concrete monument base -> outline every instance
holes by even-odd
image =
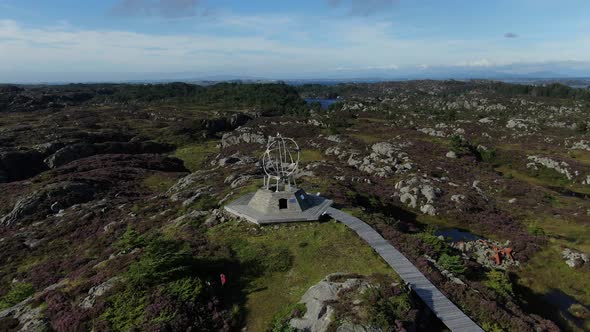
[[[319,219],[333,203],[332,201],[319,196],[309,195],[303,189],[295,188],[278,192],[271,189],[260,188],[257,192],[244,195],[231,203],[225,206],[225,210],[236,216],[258,224],[265,224],[304,221],[315,221]]]

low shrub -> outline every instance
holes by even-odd
[[[438,263],[441,267],[455,275],[460,275],[465,274],[466,268],[461,257],[452,255],[448,255],[447,253],[443,253],[438,260]]]
[[[432,249],[436,254],[440,255],[446,252],[448,249],[447,245],[444,240],[441,239],[431,232],[427,231],[425,232],[417,233],[415,236],[424,244]]]
[[[187,301],[195,299],[203,292],[204,286],[202,279],[189,277],[185,277],[171,282],[164,285],[163,290],[164,293],[177,298],[182,301]]]
[[[29,283],[24,283],[18,282],[11,285],[10,289],[7,294],[6,294],[0,298],[0,311],[7,308],[11,307],[20,302],[24,300],[30,296],[34,294],[34,287]]]
[[[189,250],[182,242],[157,238],[150,242],[145,249],[145,253],[141,256],[139,261],[130,266],[127,275],[129,282],[139,288],[144,288],[172,280],[187,273],[190,269],[192,264],[192,256]]]
[[[499,295],[506,298],[514,296],[513,287],[512,289],[512,284],[506,272],[501,271],[497,270],[492,270],[486,273],[486,279],[483,283],[488,287],[493,290]]]
[[[127,288],[126,290],[115,295],[109,298],[108,306],[102,317],[110,323],[111,328],[115,331],[128,331],[136,329],[140,327],[143,320],[145,308],[147,304],[147,297],[144,292],[139,291],[135,291],[131,288]]]
[[[145,240],[143,236],[136,232],[133,228],[129,226],[124,234],[120,238],[117,242],[116,245],[117,248],[124,252],[129,251],[136,248],[143,247],[145,244]]]
[[[382,286],[380,287],[368,288],[364,294],[365,300],[368,305],[367,313],[369,322],[371,326],[377,326],[387,331],[397,329],[396,320],[401,321],[405,320],[406,316],[412,308],[412,302],[409,294],[404,292],[396,294],[391,294]]]
[[[546,234],[543,228],[542,228],[535,222],[533,222],[528,225],[528,232],[533,235],[536,236],[545,236]]]

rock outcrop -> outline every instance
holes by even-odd
[[[65,181],[48,185],[37,191],[18,200],[11,211],[0,219],[0,225],[11,225],[20,222],[28,216],[34,214],[45,214],[60,210],[76,204],[91,201],[94,197],[95,191],[93,186],[86,183]]]
[[[407,179],[399,181],[395,186],[396,194],[399,198],[400,202],[412,208],[418,208],[423,213],[429,215],[436,215],[436,210],[434,206],[436,198],[442,194],[442,190],[433,185],[433,181],[425,177],[413,176]]]
[[[526,158],[531,162],[527,163],[527,168],[531,168],[537,170],[539,166],[545,167],[553,170],[565,176],[568,180],[572,180],[573,176],[569,168],[569,164],[565,162],[561,161],[557,161],[547,157],[543,157],[532,155]]]
[[[252,128],[246,127],[241,127],[232,132],[226,133],[222,136],[221,144],[223,149],[224,148],[242,143],[261,144],[261,145],[266,144],[267,140],[263,134],[259,132],[255,132]]]
[[[590,259],[587,254],[571,249],[567,248],[562,251],[562,256],[565,261],[565,263],[569,266],[573,268],[577,268],[583,266],[587,264],[590,264]]]
[[[383,177],[387,177],[399,173],[404,173],[412,169],[413,165],[407,153],[401,151],[405,145],[401,144],[386,142],[372,144],[370,154],[365,156],[360,152],[356,150],[346,150],[338,146],[328,148],[325,152],[326,155],[333,155],[341,160],[345,160],[348,165],[368,174]]]
[[[114,287],[117,283],[121,281],[121,277],[116,276],[106,281],[99,285],[92,287],[88,292],[88,296],[83,299],[80,303],[79,306],[84,309],[89,309],[93,307],[96,301],[96,298],[101,296]]]
[[[46,164],[51,168],[55,168],[76,160],[99,154],[159,154],[169,152],[173,149],[173,146],[164,143],[160,143],[149,141],[144,142],[109,142],[90,144],[92,143],[79,143],[63,147],[45,159]]]
[[[327,330],[331,323],[334,310],[330,303],[337,300],[342,292],[348,291],[354,289],[361,292],[369,286],[363,279],[355,278],[346,278],[346,274],[336,273],[328,276],[317,284],[311,287],[301,298],[300,303],[305,304],[307,310],[303,317],[299,318],[293,318],[290,322],[290,326],[297,330],[315,332],[323,332]],[[340,282],[330,280],[337,278],[345,280]]]

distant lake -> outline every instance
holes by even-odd
[[[337,99],[322,99],[310,98],[306,98],[305,100],[308,105],[310,105],[315,102],[319,102],[321,105],[322,109],[328,109],[329,106],[341,100]]]

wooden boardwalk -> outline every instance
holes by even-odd
[[[334,208],[330,208],[325,212],[338,221],[343,223],[353,230],[373,248],[399,275],[403,280],[410,284],[412,289],[424,302],[441,321],[452,331],[483,331],[480,327],[439,291],[410,261],[378,233],[371,227],[361,220],[351,215]]]

